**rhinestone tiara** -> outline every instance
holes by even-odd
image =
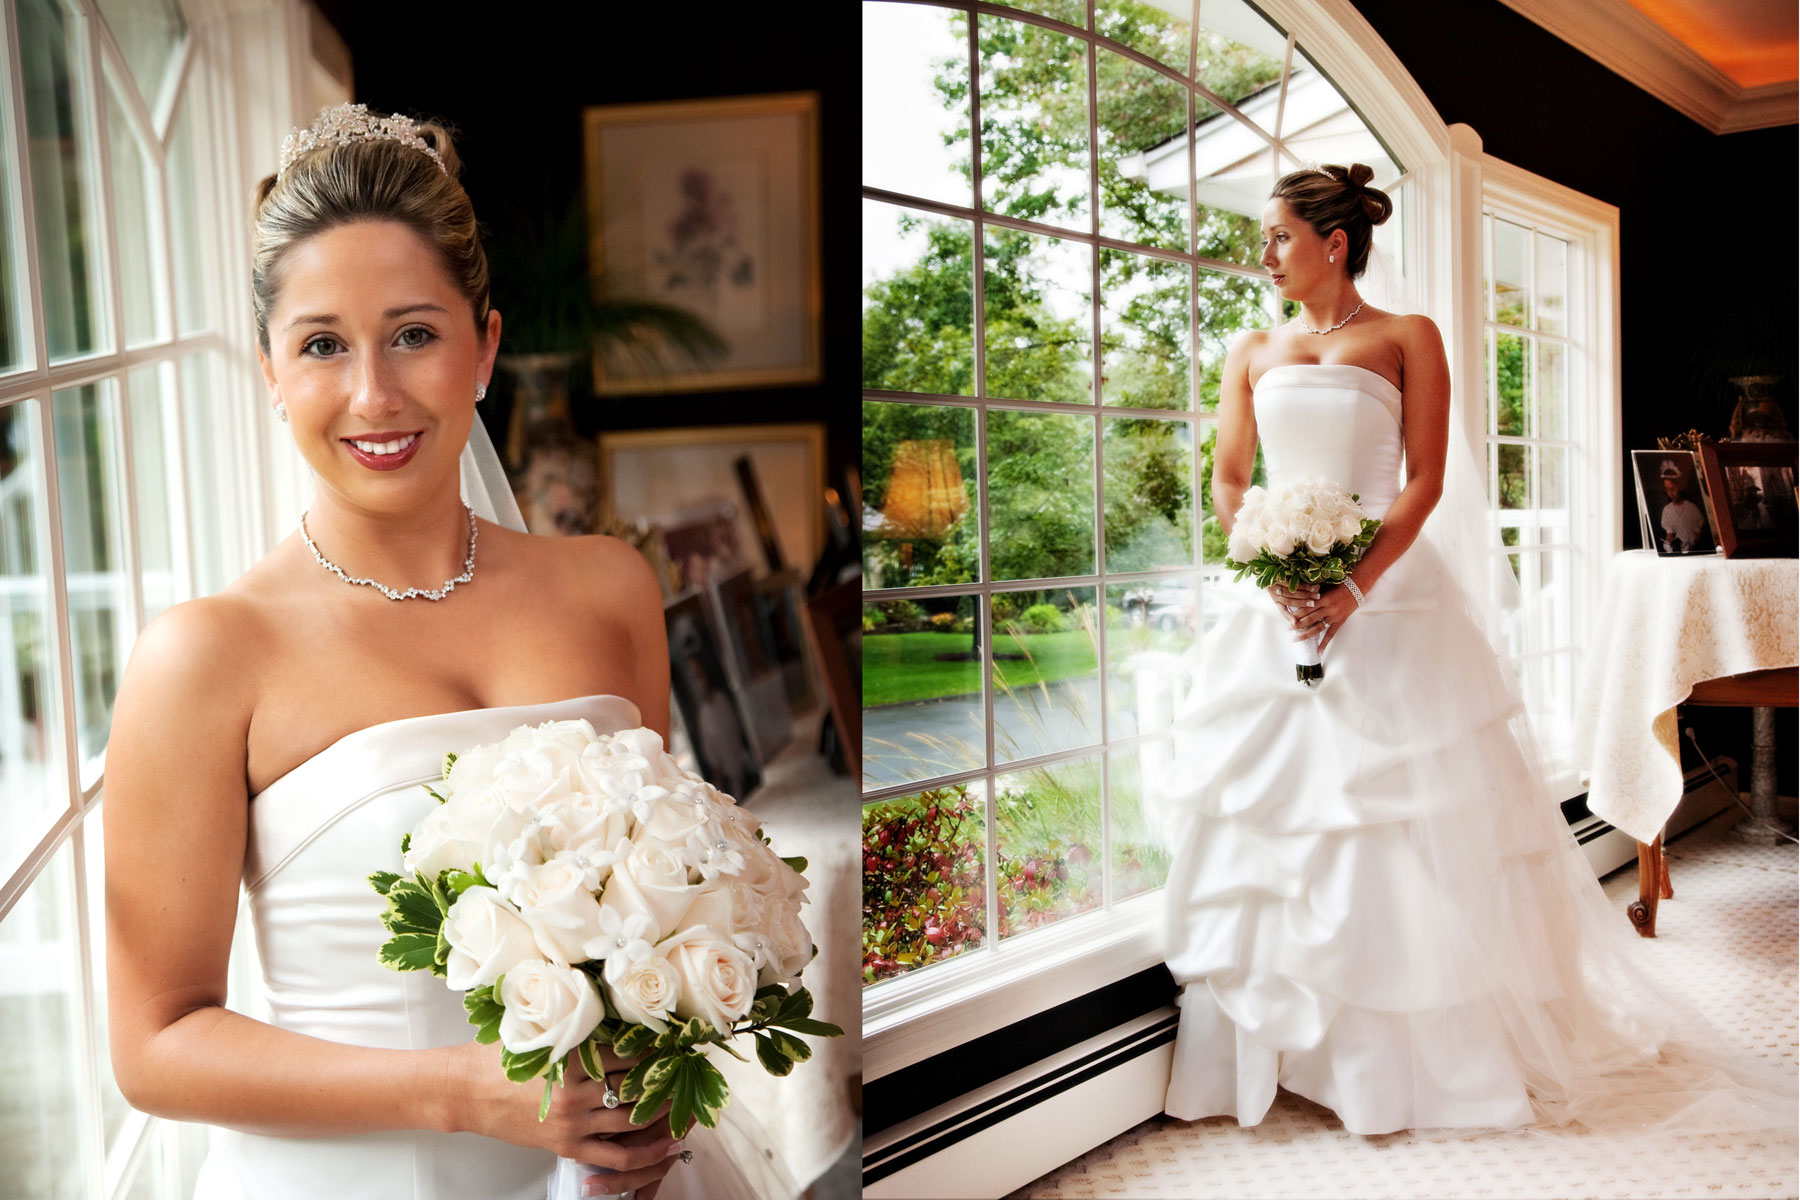
[[[363,103],[335,105],[321,111],[310,128],[292,130],[284,140],[278,179],[284,176],[291,164],[303,155],[315,149],[334,144],[346,144],[358,141],[391,140],[421,151],[429,156],[445,174],[449,173],[437,151],[420,135],[417,123],[404,115],[376,116]]]

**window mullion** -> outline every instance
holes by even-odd
[[[153,136],[162,148],[165,161],[172,136],[174,115],[179,110],[191,71],[195,35],[190,28],[174,52],[169,73],[165,75],[165,82],[162,94],[155,98],[155,108],[151,115]]]
[[[22,261],[23,279],[14,276],[16,292],[27,298],[31,317],[29,332],[33,348],[32,380],[41,380],[47,372],[49,363],[48,324],[42,317],[45,309],[41,255],[36,234],[35,199],[23,83],[22,63],[16,4],[2,4],[0,8],[0,17],[6,21],[7,76],[12,82],[7,100],[12,116],[11,144],[16,152],[12,164],[18,183],[20,216],[14,231],[20,235],[23,247]]]
[[[92,1151],[81,1155],[90,1195],[105,1195],[106,1140],[104,1118],[102,1111],[98,1037],[92,938],[89,930],[84,820],[75,822],[70,839],[74,886],[73,908],[77,977],[74,1023],[79,1031],[75,1069],[78,1118],[82,1126],[82,1139]]]

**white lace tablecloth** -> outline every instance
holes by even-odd
[[[1619,553],[1607,567],[1603,601],[1594,619],[1594,640],[1577,709],[1576,747],[1584,766],[1590,810],[1643,843],[1653,840],[1683,795],[1676,710],[1698,682],[1747,672],[1800,665],[1797,625],[1800,602],[1800,563],[1793,559],[1727,559],[1721,556],[1660,557],[1648,549]]]

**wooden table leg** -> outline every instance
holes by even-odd
[[[1663,850],[1663,831],[1659,832],[1651,843],[1638,843],[1639,872],[1639,898],[1627,906],[1627,915],[1642,937],[1654,937],[1658,900],[1662,898],[1672,898],[1672,889],[1668,883],[1667,870]]]

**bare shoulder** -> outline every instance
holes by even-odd
[[[606,535],[592,535],[568,540],[570,562],[582,577],[583,586],[598,587],[598,595],[610,602],[616,602],[634,610],[647,606],[659,614],[661,609],[661,590],[653,566],[640,551],[621,539]]]
[[[1233,336],[1228,344],[1228,358],[1244,363],[1269,344],[1272,336],[1272,331],[1258,328],[1247,328],[1241,330]]]
[[[1392,319],[1397,338],[1405,349],[1412,350],[1432,349],[1441,354],[1443,345],[1441,332],[1433,319],[1422,313],[1395,315]]]

